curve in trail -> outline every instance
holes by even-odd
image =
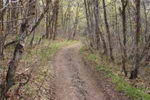
[[[106,100],[106,96],[104,94],[102,89],[98,86],[98,82],[97,81],[92,74],[92,73],[84,64],[81,59],[79,51],[81,46],[80,44],[77,44],[64,48],[59,52],[57,54],[55,58],[54,64],[56,77],[56,84],[55,82],[56,88],[56,93],[55,100]]]

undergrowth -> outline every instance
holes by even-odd
[[[113,84],[114,83],[116,85],[116,89],[121,92],[123,92],[132,100],[150,100],[150,94],[149,96],[146,92],[146,89],[142,88],[136,88],[131,85],[128,79],[124,78],[120,73],[118,69],[120,68],[121,70],[121,66],[119,66],[115,64],[109,62],[104,59],[102,59],[99,55],[95,53],[95,54],[90,53],[89,49],[88,51],[86,47],[82,47],[80,51],[83,56],[89,61],[90,61],[90,62],[95,64],[98,71],[103,71],[107,77],[110,77]]]
[[[52,64],[52,60],[59,49],[63,48],[63,47],[71,45],[75,43],[77,43],[77,41],[66,41],[62,40],[56,41],[43,40],[41,44],[39,45],[33,45],[33,47],[29,46],[26,46],[24,52],[23,56],[21,60],[17,69],[16,76],[19,76],[18,79],[18,82],[16,79],[16,82],[9,92],[10,98],[13,98],[13,100],[18,100],[22,99],[27,100],[30,98],[32,100],[39,98],[42,100],[47,100],[52,99],[51,96],[53,93],[53,84],[54,72]],[[19,93],[16,97],[15,92],[19,86],[19,83],[27,80],[27,76],[28,76],[31,75],[30,80],[27,84],[19,89]],[[9,62],[9,59],[7,59],[3,61],[5,62]],[[7,69],[7,65],[6,64],[5,69]],[[24,75],[22,76],[19,75]],[[9,49],[8,50],[9,52]]]
[[[49,42],[48,40],[44,40],[41,45],[37,46],[33,48],[28,47],[26,51],[26,55],[24,55],[23,62],[27,62],[32,64],[36,59],[37,63],[34,65],[36,68],[34,72],[33,73],[32,80],[29,85],[28,83],[25,88],[27,88],[24,90],[28,90],[26,92],[27,98],[32,98],[37,96],[35,95],[39,95],[39,88],[41,93],[40,95],[42,94],[41,98],[43,99],[45,98],[50,99],[52,98],[49,98],[51,93],[47,93],[49,94],[44,93],[44,91],[47,91],[43,89],[51,90],[48,88],[54,88],[50,86],[52,83],[53,73],[52,60],[57,51],[63,47],[71,45],[75,43],[77,43],[77,41],[53,41]],[[52,90],[51,92],[53,92]]]

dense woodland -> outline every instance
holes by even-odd
[[[109,62],[114,64],[119,65],[120,73],[123,73],[125,79],[133,80],[138,79],[144,79],[145,84],[145,88],[149,88],[150,83],[149,79],[150,79],[149,73],[150,69],[149,63],[150,59],[150,20],[150,0],[0,0],[0,64],[2,68],[0,72],[1,78],[1,87],[0,85],[1,100],[8,98],[7,96],[10,89],[14,87],[14,84],[16,80],[16,74],[20,65],[20,61],[26,49],[30,47],[35,47],[39,45],[43,45],[42,42],[45,39],[51,42],[59,40],[64,39],[68,41],[72,40],[76,40],[81,41],[86,48],[92,53],[98,53],[99,57]],[[26,80],[22,82],[18,85],[17,92],[22,87],[26,85],[30,80],[30,75],[28,75]],[[3,69],[4,64],[3,61],[8,65]],[[10,48],[12,52],[7,52]],[[32,69],[30,72],[32,73]]]

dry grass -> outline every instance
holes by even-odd
[[[150,92],[150,88],[146,86],[148,85],[147,84],[148,80],[142,81],[146,78],[144,77],[149,77],[150,79],[150,77],[146,75],[142,76],[141,74],[139,76],[136,80],[129,80],[128,77],[125,78],[123,73],[121,69],[122,69],[120,64],[116,63],[112,63],[106,59],[104,58],[106,57],[101,58],[99,54],[97,53],[92,54],[87,48],[83,47],[81,50],[82,55],[95,65],[96,65],[97,69],[97,70],[105,72],[106,76],[111,78],[112,84],[113,82],[116,86],[116,88],[118,91],[122,91],[126,94],[132,99],[130,100],[150,100],[150,96],[148,92],[149,90]],[[146,69],[149,69],[147,68],[141,70],[144,70],[146,73]],[[143,72],[139,72],[141,73],[142,73]]]
[[[75,43],[78,41],[66,41],[62,40],[58,41],[53,41],[43,40],[42,44],[37,46],[30,47],[26,46],[25,49],[22,59],[19,64],[16,74],[16,83],[11,89],[8,93],[11,99],[19,99],[23,98],[25,100],[29,100],[29,98],[33,100],[41,99],[44,100],[48,100],[52,98],[52,96],[50,95],[54,94],[53,90],[54,86],[53,81],[54,76],[52,63],[52,59],[57,51],[61,48],[65,46],[67,46]],[[0,62],[0,74],[2,78],[0,79],[5,79],[6,74],[7,70],[8,64],[12,56],[14,48],[13,47],[9,47],[5,52],[5,60],[1,61]],[[20,82],[24,82],[27,81],[29,75],[30,77],[30,81],[24,86],[20,88],[18,94],[16,94],[16,92]]]

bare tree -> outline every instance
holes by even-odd
[[[126,33],[127,35],[126,31],[127,33],[126,19],[126,10],[128,2],[128,0],[121,0],[122,4],[122,11],[120,8],[121,16],[122,14],[122,19],[123,33],[123,46],[124,44],[123,49],[123,53],[122,60],[123,66],[122,67],[125,74],[125,76],[127,76],[126,65],[127,54],[126,49],[127,49],[126,46],[127,39],[126,38]]]
[[[3,27],[3,23],[0,23],[0,59],[4,58],[3,57],[3,47],[4,43],[3,38],[4,34]],[[1,11],[0,14],[0,21],[3,22],[3,11]],[[0,0],[0,9],[4,8],[3,7],[3,2],[4,1]]]
[[[110,56],[111,60],[114,61],[113,52],[112,43],[110,30],[108,22],[107,15],[106,7],[105,0],[101,1],[103,2],[103,6],[104,14],[105,25],[108,37],[109,46]]]
[[[135,4],[136,2],[136,39],[135,46],[136,44],[135,58],[135,67],[133,71],[131,73],[130,79],[134,79],[137,78],[138,73],[140,65],[139,62],[140,62],[139,59],[140,61],[139,56],[139,46],[140,32],[141,28],[140,19],[141,18],[140,14],[140,10],[141,0],[136,0]]]
[[[101,48],[99,47],[100,37],[103,43],[104,54],[107,55],[107,48],[104,36],[101,30],[100,29],[99,22],[100,24],[99,15],[99,4],[98,0],[94,0],[94,9],[95,21],[96,25],[95,23],[96,27],[95,29],[97,41],[98,48]]]

